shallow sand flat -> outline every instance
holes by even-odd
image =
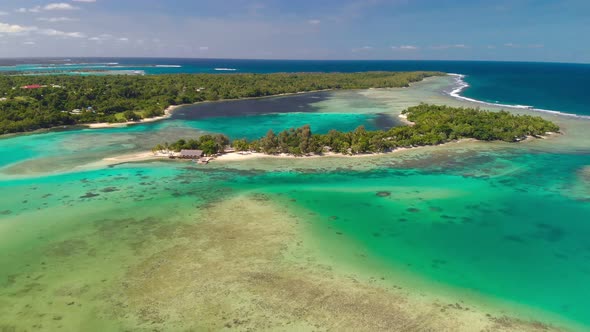
[[[503,316],[487,315],[469,304],[447,303],[442,299],[418,297],[401,289],[363,283],[353,277],[339,275],[329,266],[315,263],[313,258],[306,256],[305,242],[298,235],[300,226],[297,216],[272,203],[264,195],[252,194],[211,205],[202,216],[202,221],[175,231],[187,242],[157,253],[128,269],[123,282],[106,296],[113,305],[113,311],[126,325],[165,331],[192,329],[284,330],[429,331],[556,331],[559,330],[538,322],[531,322]]]
[[[548,331],[553,330],[541,323],[504,317],[513,315],[475,304],[457,293],[448,297],[438,296],[434,288],[409,288],[391,272],[384,281],[377,275],[370,281],[353,269],[343,273],[337,262],[323,259],[309,238],[311,218],[280,195],[256,193],[243,188],[238,196],[222,191],[201,204],[196,199],[220,187],[214,183],[207,185],[206,172],[168,172],[166,168],[154,174],[113,169],[95,182],[91,179],[71,180],[81,184],[82,188],[71,188],[73,197],[57,200],[50,208],[9,217],[0,228],[3,248],[12,253],[13,261],[8,258],[9,275],[1,279],[0,295],[0,320],[5,328],[78,331],[156,330],[160,331],[237,329],[242,330],[342,330],[453,331]],[[141,185],[129,186],[128,176],[154,183],[157,189]],[[42,186],[34,192],[42,198],[50,186]],[[80,198],[87,191],[101,194],[93,198]],[[407,191],[410,199],[414,189],[401,187],[400,191]],[[184,185],[189,192],[179,197],[178,193]]]

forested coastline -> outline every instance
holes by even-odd
[[[35,76],[14,76],[0,75],[0,134],[28,131],[58,126],[102,122],[119,122],[132,121],[162,115],[167,107],[174,105],[187,104],[196,102],[268,96],[291,93],[330,89],[356,89],[406,87],[427,77],[445,74],[437,72],[365,72],[361,73],[233,74],[179,74],[144,76],[67,76],[63,75]]]
[[[396,149],[440,144],[467,138],[488,141],[518,142],[528,137],[538,137],[549,132],[559,132],[559,126],[538,116],[517,115],[504,111],[494,112],[471,108],[461,108],[437,105],[421,104],[407,109],[402,112],[413,125],[394,127],[388,130],[368,131],[362,126],[350,132],[331,131],[325,134],[313,134],[309,125],[283,131],[277,134],[270,129],[265,136],[257,140],[235,139],[230,145],[237,151],[254,151],[271,155],[280,154],[288,154],[297,156],[330,152],[345,154],[376,153],[388,152]],[[158,144],[153,151],[179,151],[183,149],[200,149],[209,155],[222,152],[230,141],[225,135],[203,135],[197,139],[181,139],[171,144]]]

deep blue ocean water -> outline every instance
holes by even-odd
[[[77,58],[73,59],[0,59],[0,72],[15,71],[21,72],[100,71],[104,72],[123,71],[150,74],[185,73],[261,73],[284,72],[348,72],[371,71],[406,71],[423,70],[462,74],[469,87],[461,92],[462,96],[487,102],[515,105],[525,105],[540,109],[551,110],[580,115],[590,115],[590,64],[508,62],[470,61],[380,61],[282,60],[201,59],[146,58]]]
[[[523,62],[456,61],[358,61],[308,60],[250,60],[228,59],[184,59],[162,58],[77,58],[73,59],[0,59],[0,72],[14,71],[23,72],[85,72],[89,71],[102,72],[123,71],[131,73],[157,74],[180,73],[264,73],[287,72],[338,72],[431,70],[464,75],[469,87],[461,92],[462,96],[487,102],[514,105],[526,105],[536,108],[580,115],[590,115],[590,94],[587,90],[590,86],[590,64]]]

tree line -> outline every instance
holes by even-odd
[[[357,89],[405,87],[426,77],[445,74],[436,72],[363,72],[361,73],[302,73],[290,74],[286,73],[264,74],[179,74],[136,76],[115,75],[99,76],[68,76],[64,75],[30,76],[14,76],[0,75],[0,134],[29,131],[57,126],[99,122],[115,122],[130,121],[161,115],[168,106],[215,100],[270,96],[279,94],[331,89]],[[38,84],[41,88],[22,88]]]
[[[538,116],[517,115],[504,111],[497,112],[485,111],[475,108],[462,108],[425,104],[421,104],[407,109],[402,112],[413,125],[394,127],[388,130],[367,131],[362,125],[350,132],[341,132],[333,129],[324,134],[313,134],[309,125],[285,130],[277,134],[270,129],[265,136],[255,140],[237,139],[230,143],[236,151],[254,151],[269,154],[279,154],[284,153],[294,155],[321,154],[328,151],[345,154],[374,153],[391,151],[401,147],[411,147],[440,144],[464,138],[471,138],[484,141],[495,141],[516,142],[531,136],[536,137],[551,132],[559,132],[559,126]],[[177,152],[182,148],[191,148],[184,144],[188,141],[182,139],[169,146]],[[222,152],[224,147],[218,146],[214,153]]]
[[[166,151],[170,151],[179,152],[184,149],[193,150],[202,150],[205,155],[212,155],[223,152],[230,143],[229,139],[226,135],[220,134],[216,134],[214,135],[205,135],[201,136],[197,139],[180,139],[170,145],[168,142],[161,144],[157,144],[152,150],[153,152]]]

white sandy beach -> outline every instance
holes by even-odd
[[[164,110],[164,115],[155,117],[142,119],[138,121],[130,121],[119,123],[109,123],[105,122],[101,123],[97,123],[85,124],[88,128],[94,129],[105,128],[109,128],[124,127],[128,125],[133,124],[145,123],[154,122],[166,119],[170,117],[175,110],[184,105],[172,105]]]
[[[210,162],[236,162],[248,160],[263,159],[274,159],[278,160],[285,159],[304,159],[327,158],[361,158],[382,156],[430,147],[433,146],[419,146],[407,148],[403,147],[389,152],[377,153],[351,154],[352,155],[329,152],[320,155],[314,154],[301,156],[297,156],[288,154],[283,154],[271,155],[259,152],[228,152],[216,157],[212,158]],[[156,160],[169,160],[169,153],[145,151],[145,152],[132,153],[105,158],[95,163],[85,165],[85,167],[113,165],[122,163],[147,161]],[[478,141],[474,139],[463,139],[438,145],[439,146],[454,144],[461,144]],[[191,161],[187,159],[175,159],[178,161]]]

